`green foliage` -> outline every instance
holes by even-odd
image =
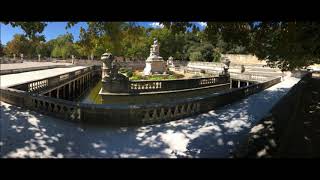
[[[195,42],[189,47],[188,51],[189,57],[191,61],[207,61],[211,62],[212,61],[216,62],[220,60],[221,55],[218,51],[214,49],[213,45],[207,42],[197,43],[199,42]]]
[[[53,42],[53,49],[51,55],[52,57],[56,57],[63,58],[65,59],[69,57],[70,59],[71,55],[73,55],[77,54],[77,52],[75,47],[73,44],[73,38],[72,34],[68,34],[64,35],[61,35],[56,38]]]
[[[137,73],[133,73],[133,74],[130,79],[131,80],[171,80],[180,79],[184,77],[185,76],[181,74],[177,74],[173,72],[169,72],[168,75],[158,75],[154,74],[156,75],[143,76]]]
[[[25,32],[25,36],[32,40],[37,40],[35,39],[39,38],[38,34],[43,32],[44,29],[47,25],[47,23],[43,22],[4,22],[4,24],[9,24],[13,27],[19,27]],[[40,37],[41,39],[41,36]]]
[[[260,59],[266,59],[268,64],[273,67],[274,66],[278,67],[283,70],[292,70],[298,68],[302,68],[310,65],[320,63],[320,23],[316,22],[231,22],[225,23],[209,22],[205,31],[208,41],[213,42],[218,38],[219,34],[223,40],[228,46],[228,51],[234,53],[244,52],[256,55]]]
[[[221,58],[221,52],[220,54],[217,50],[213,50],[212,55],[212,61],[215,62],[220,62]]]
[[[129,76],[129,78],[133,76],[133,72],[132,71],[128,71],[126,74],[128,78]]]
[[[193,61],[203,61],[203,58],[201,52],[197,51],[195,52],[191,52],[190,55],[190,60]]]
[[[4,52],[4,48],[2,44],[0,42],[0,57],[1,57],[5,55]]]
[[[46,26],[46,22],[4,22],[4,24],[10,24],[14,27],[21,27],[25,33],[24,35],[17,35],[7,44],[5,48],[0,47],[0,52],[12,57],[12,53],[18,56],[21,52],[27,57],[36,57],[39,53],[43,56],[50,56],[66,58],[73,54],[80,57],[88,57],[92,55],[99,58],[107,49],[116,56],[122,56],[133,59],[144,59],[150,54],[150,46],[153,42],[153,38],[158,38],[160,45],[160,54],[165,59],[172,55],[175,59],[199,61],[219,61],[221,53],[243,53],[256,55],[260,59],[267,59],[269,66],[276,66],[284,70],[290,70],[320,63],[320,22],[208,22],[204,31],[200,31],[198,27],[188,22],[160,22],[165,28],[150,28],[138,27],[135,23],[117,22],[88,22],[88,29],[80,28],[80,40],[74,44],[73,37],[67,34],[45,43],[45,37],[41,34]],[[78,22],[69,22],[67,26],[71,27]],[[190,32],[186,30],[192,28]]]
[[[8,42],[4,51],[7,56],[12,57],[14,53],[18,57],[21,53],[24,54],[24,57],[31,57],[33,48],[32,50],[31,42],[24,36],[20,34],[16,34],[11,41]]]
[[[123,38],[121,42],[122,49],[123,53],[122,53],[126,58],[135,59],[144,59],[148,57],[149,53],[149,47],[147,46],[148,42],[147,32],[145,28],[141,27],[137,27],[133,26],[134,27],[129,27],[124,30],[123,33]]]
[[[191,27],[193,25],[189,22],[160,22],[160,24],[163,24],[165,28],[170,30],[172,33],[173,34],[183,33],[187,31],[187,28]]]

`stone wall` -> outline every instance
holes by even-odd
[[[290,90],[271,110],[268,116],[262,119],[259,124],[258,124],[251,129],[251,132],[248,136],[248,140],[242,144],[239,148],[234,154],[235,157],[264,158],[262,157],[277,157],[278,154],[281,153],[282,147],[286,146],[289,140],[287,135],[298,132],[292,132],[293,129],[296,129],[297,114],[301,109],[303,101],[302,97],[308,85],[312,80],[311,77],[312,73],[306,73],[302,78],[297,84],[293,86]],[[302,126],[299,128],[303,128]]]

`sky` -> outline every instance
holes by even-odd
[[[80,27],[87,28],[87,26],[86,22],[80,22],[71,28],[67,29],[65,29],[67,22],[48,22],[48,24],[45,28],[42,34],[45,35],[46,41],[48,41],[57,37],[60,35],[64,34],[69,33],[73,34],[74,40],[75,41],[79,40],[80,28]],[[5,45],[8,41],[12,40],[14,35],[17,34],[22,34],[24,33],[22,29],[18,27],[13,28],[11,25],[5,25],[2,23],[0,23],[0,31],[1,37],[0,35],[1,44]],[[147,27],[162,28],[162,26],[157,22],[137,22],[136,21],[137,25]],[[197,25],[200,29],[201,30],[205,28],[206,24],[205,22],[191,22]]]

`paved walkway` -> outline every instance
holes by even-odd
[[[168,158],[177,157],[230,157],[230,154],[238,144],[244,140],[250,130],[261,118],[267,114],[275,103],[288,92],[291,87],[300,80],[296,78],[291,77],[280,83],[261,92],[227,106],[199,115],[163,124],[139,127],[119,128],[86,126],[64,121],[43,115],[24,109],[1,102],[1,116],[0,125],[1,129],[0,150],[0,157],[40,157],[57,158],[68,157],[73,158],[90,157],[94,158],[103,157],[109,157],[113,158],[122,157],[151,157],[155,158],[160,157]]]
[[[39,80],[45,78],[59,75],[85,68],[87,66],[75,66],[77,67],[58,68],[49,69],[43,70],[34,71],[19,73],[14,74],[2,75],[0,77],[0,86],[1,88],[8,87],[13,85],[20,84],[25,82]]]
[[[24,62],[22,63],[5,64],[0,64],[0,70],[6,70],[19,69],[28,68],[39,67],[48,66],[65,65],[73,65],[69,63],[61,63],[45,62]]]

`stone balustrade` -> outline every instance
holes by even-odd
[[[135,81],[130,81],[129,86],[129,93],[154,92],[157,91],[168,91],[186,89],[196,88],[201,87],[210,86],[218,84],[228,83],[229,81],[228,77],[222,76],[219,77],[198,78],[185,79],[171,80],[159,80],[155,81],[151,80]]]
[[[51,89],[73,80],[79,77],[80,76],[86,75],[92,73],[93,76],[97,74],[101,74],[101,70],[99,66],[91,66],[80,70],[71,72],[61,75],[38,80],[24,83],[25,84],[20,84],[12,86],[10,87],[12,88],[29,92],[39,93],[46,90]]]
[[[262,83],[254,84],[241,88],[233,89],[219,93],[213,93],[209,95],[199,97],[184,99],[168,103],[139,104],[135,105],[128,105],[93,104],[77,103],[55,98],[48,97],[41,95],[21,90],[10,88],[1,89],[1,101],[27,108],[56,117],[74,121],[90,123],[102,123],[125,126],[129,125],[150,124],[170,121],[206,112],[213,109],[233,102],[255,93],[259,92],[280,82],[281,78],[279,77]]]

